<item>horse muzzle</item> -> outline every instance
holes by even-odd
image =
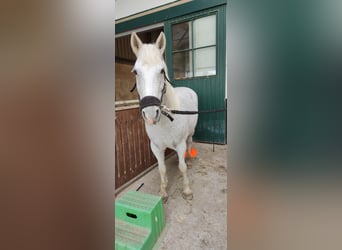
[[[161,112],[160,108],[161,104],[161,100],[154,96],[146,96],[140,100],[140,109],[142,113],[142,115],[144,119],[149,125],[156,124],[160,119]]]
[[[158,123],[160,119],[161,111],[159,107],[160,106],[149,106],[147,107],[146,107],[141,110],[143,118],[147,124],[152,125]]]

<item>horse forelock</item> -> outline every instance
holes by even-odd
[[[164,64],[164,61],[159,49],[158,49],[156,45],[152,44],[143,44],[139,51],[137,60],[143,65],[149,66],[160,65]]]

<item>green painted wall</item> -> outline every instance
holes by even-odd
[[[195,13],[165,22],[164,30],[168,41],[167,46],[166,55],[170,78],[174,85],[175,86],[184,86],[192,88],[197,93],[199,100],[199,110],[208,110],[225,109],[225,97],[226,51],[226,6],[207,10]],[[173,79],[172,58],[171,43],[171,26],[175,23],[187,21],[211,14],[217,14],[217,45],[216,47],[217,51],[216,56],[217,74],[214,76],[200,77],[178,80]],[[222,112],[200,114],[194,137],[195,141],[209,142],[222,143],[226,144],[226,111]]]

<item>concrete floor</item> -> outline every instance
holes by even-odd
[[[215,145],[213,150],[213,145],[209,144],[195,143],[193,145],[198,151],[197,157],[187,161],[190,183],[194,196],[193,200],[187,201],[182,198],[182,177],[178,167],[178,159],[175,154],[166,161],[168,181],[169,179],[167,191],[170,196],[164,206],[166,225],[154,249],[167,249],[188,250],[209,249],[222,250],[227,249],[227,145]],[[154,169],[133,183],[118,194],[118,198],[128,190],[134,190],[144,183],[140,191],[156,195],[158,195],[160,187],[160,176],[157,168]]]

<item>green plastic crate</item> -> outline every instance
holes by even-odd
[[[151,249],[159,237],[165,225],[165,219],[161,197],[148,194],[141,192],[129,191],[116,201],[115,206],[115,217],[116,221],[115,226],[115,250],[132,249]]]
[[[125,249],[136,250],[140,249],[143,250],[148,250],[152,249],[149,242],[149,239],[151,232],[149,229],[142,227],[137,226],[119,219],[115,219],[115,249],[119,249],[121,250]]]

